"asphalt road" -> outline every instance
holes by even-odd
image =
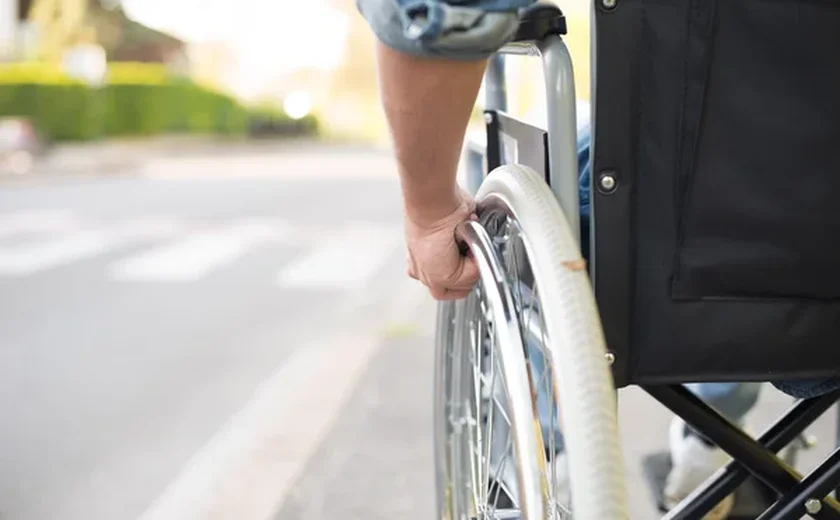
[[[401,326],[395,310],[406,299],[397,188],[388,155],[341,150],[293,153],[161,159],[122,176],[13,183],[0,189],[0,411],[0,518],[7,520],[114,520],[124,518],[188,518],[174,513],[175,503],[194,502],[184,507],[212,509],[218,497],[187,497],[183,482],[200,487],[188,469],[199,453],[214,453],[213,468],[199,473],[263,471],[252,461],[222,460],[213,442],[260,450],[259,439],[232,436],[229,425],[263,436],[290,430],[299,410],[315,411],[297,421],[332,421],[359,374],[383,330]],[[311,450],[319,446],[318,429],[310,425],[276,450],[272,478],[251,492],[256,514],[270,515],[280,506],[282,478],[294,480]],[[274,408],[269,415],[240,413],[249,406]],[[213,485],[214,494],[230,483],[222,479]],[[319,393],[311,388],[313,381],[327,389]]]
[[[61,174],[0,186],[0,519],[5,520],[267,520],[385,519],[426,520],[433,518],[430,394],[434,305],[403,273],[398,190],[387,154],[372,151],[305,147],[298,150],[159,158],[119,175],[63,178]],[[634,519],[656,518],[641,472],[640,457],[664,447],[669,415],[637,390],[621,391],[621,418]],[[768,389],[753,419],[759,429],[790,401]],[[824,443],[805,457],[805,466],[830,448],[832,416],[813,429]]]

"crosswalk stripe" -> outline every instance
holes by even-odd
[[[112,265],[109,270],[111,278],[124,281],[144,281],[177,282],[195,281],[247,254],[250,249],[262,242],[279,238],[278,226],[266,226],[258,225],[242,225],[201,232],[172,243],[155,248],[124,259]]]
[[[57,239],[44,240],[16,247],[0,248],[0,275],[7,276],[26,275],[57,267],[63,264],[94,257],[107,251],[113,244],[103,232],[87,232],[83,231],[66,235]]]
[[[402,236],[397,228],[360,224],[354,224],[346,227],[339,232],[316,245],[313,249],[280,271],[276,281],[281,287],[288,288],[352,289],[362,287],[382,266],[401,243]]]
[[[0,276],[22,276],[29,275],[78,261],[91,259],[123,246],[139,242],[154,240],[170,236],[179,230],[179,223],[173,219],[144,217],[130,220],[123,223],[98,229],[85,229],[15,245],[0,247]]]
[[[24,210],[0,215],[0,239],[25,233],[51,232],[68,231],[78,228],[78,223],[75,214],[68,210]]]

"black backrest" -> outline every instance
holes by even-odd
[[[764,380],[797,377],[826,377],[840,371],[840,1],[824,0],[597,0],[593,38],[596,59],[593,167],[594,281],[608,342],[616,355],[615,375],[619,384],[698,381]],[[598,181],[606,175],[618,180],[616,189],[605,190]]]

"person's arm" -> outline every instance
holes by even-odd
[[[380,43],[377,50],[380,69],[380,85],[382,102],[391,132],[402,185],[406,211],[409,217],[424,221],[435,221],[452,213],[462,201],[455,178],[466,127],[475,102],[487,60],[467,62],[415,57],[392,49]]]
[[[394,0],[357,0],[357,4],[379,40],[377,51],[382,102],[391,132],[398,166],[404,202],[409,274],[428,286],[432,296],[438,299],[452,299],[465,297],[479,278],[474,258],[460,254],[454,235],[457,225],[474,217],[475,202],[457,186],[456,173],[467,123],[479,89],[487,58],[511,38],[517,26],[517,9],[530,4],[535,0],[431,0],[405,3]]]
[[[472,216],[475,202],[459,189],[456,178],[458,163],[466,127],[480,86],[485,64],[485,60],[468,62],[415,57],[392,49],[380,43],[377,48],[382,102],[391,132],[403,194],[407,243],[409,251],[409,274],[428,286],[432,296],[438,299],[453,299],[465,297],[479,276],[473,258],[460,255],[454,236],[455,227]]]

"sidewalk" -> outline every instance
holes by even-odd
[[[297,484],[287,495],[274,520],[302,519],[311,520],[362,518],[369,520],[426,520],[434,517],[434,466],[433,462],[431,393],[434,347],[434,306],[429,301],[415,320],[416,332],[407,337],[386,338],[380,353],[376,356],[330,435]],[[636,386],[619,391],[619,420],[632,520],[655,520],[662,517],[655,505],[642,468],[642,461],[646,456],[666,449],[668,428],[672,415]],[[806,473],[833,449],[836,410],[831,410],[806,431],[820,440],[814,449],[800,453],[798,469]],[[760,432],[792,404],[792,400],[766,384],[756,407],[749,416],[749,427]]]
[[[216,136],[176,136],[169,136],[129,139],[114,139],[95,142],[58,144],[47,152],[39,161],[36,173],[85,174],[97,174],[122,172],[136,168],[150,160],[163,157],[190,155],[204,155],[235,150],[264,148],[268,144],[276,146],[282,141],[276,140],[258,141],[235,137],[228,138]]]
[[[318,148],[320,154],[359,148],[385,152],[383,148],[367,144],[312,138],[259,138],[208,136],[171,136],[129,139],[115,139],[97,142],[58,144],[38,159],[34,173],[17,179],[21,180],[47,176],[87,176],[135,173],[148,163],[158,160],[171,158],[256,155],[275,154],[279,151],[287,151],[298,154],[312,148]]]

